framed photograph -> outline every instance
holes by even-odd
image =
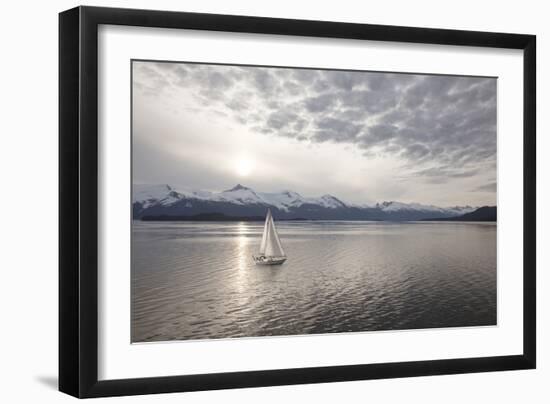
[[[60,13],[60,131],[59,390],[79,398],[524,369],[536,368],[535,154],[536,36],[526,35],[158,11],[80,7]]]

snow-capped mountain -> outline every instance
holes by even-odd
[[[241,205],[252,204],[259,204],[272,206],[284,211],[288,211],[293,208],[306,204],[315,204],[327,208],[334,208],[346,206],[343,202],[330,195],[324,195],[318,198],[305,198],[298,193],[293,191],[286,190],[276,193],[257,192],[238,183],[235,187],[217,194],[210,194],[198,199],[207,199],[213,201],[229,202]]]
[[[385,201],[374,205],[379,208],[385,212],[413,211],[432,212],[438,212],[446,216],[450,214],[458,216],[467,213],[471,212],[477,208],[469,206],[460,206],[448,207],[444,208],[431,205],[426,205],[415,203],[404,203],[393,201]]]
[[[431,218],[452,217],[474,211],[474,207],[467,206],[463,207],[458,206],[446,208],[412,203],[408,204],[394,201],[378,203],[374,205],[358,205],[348,204],[333,196],[327,194],[320,197],[305,197],[296,192],[288,190],[274,193],[259,192],[239,184],[232,188],[218,193],[197,190],[175,189],[169,185],[147,185],[133,184],[133,212],[134,218],[157,216],[189,216],[207,213],[219,213],[229,216],[264,216],[267,208],[271,208],[274,216],[278,219],[294,219],[298,218],[311,219],[344,220],[418,220]]]

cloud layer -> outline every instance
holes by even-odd
[[[477,185],[477,192],[494,192],[496,176],[496,78],[324,70],[253,67],[175,63],[134,62],[134,90],[144,97],[164,97],[179,88],[190,93],[200,108],[207,108],[213,115],[224,116],[260,135],[289,138],[311,144],[331,143],[348,145],[361,152],[365,159],[389,157],[400,161],[403,167],[401,180],[419,179],[428,184],[438,184],[482,174],[486,182]]]

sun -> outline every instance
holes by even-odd
[[[254,166],[253,162],[250,160],[246,158],[241,158],[236,161],[236,172],[239,176],[244,177],[249,176],[253,170]]]

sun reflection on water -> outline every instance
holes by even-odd
[[[238,222],[236,230],[237,257],[236,268],[237,268],[236,275],[236,290],[240,293],[246,290],[247,273],[246,275],[248,264],[248,260],[252,258],[248,256],[248,248],[247,248],[249,240],[248,241],[247,232],[248,228],[245,222]]]

